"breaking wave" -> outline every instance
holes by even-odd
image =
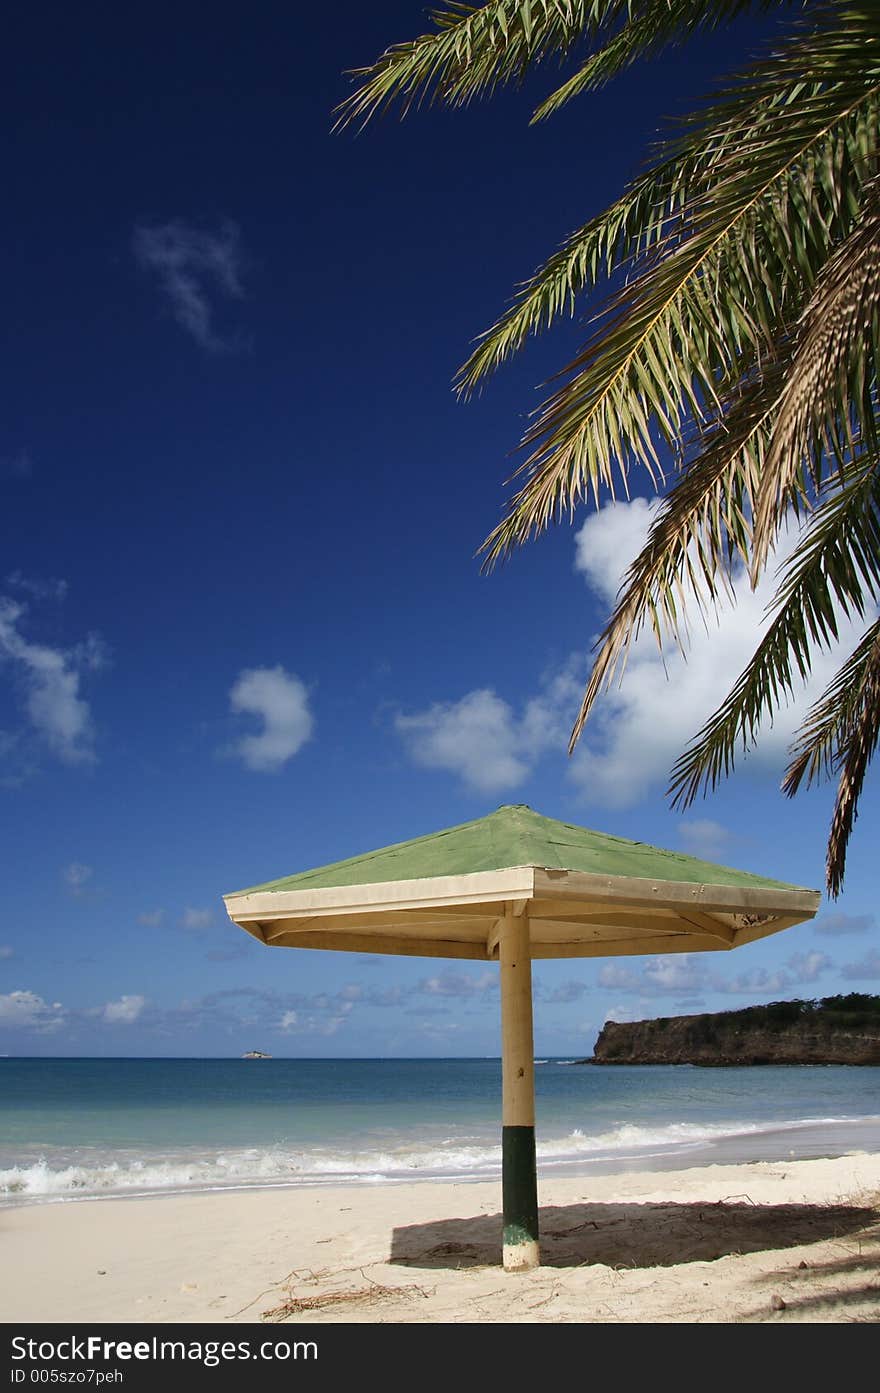
[[[61,1201],[110,1196],[286,1186],[397,1182],[406,1180],[483,1179],[501,1174],[501,1145],[479,1139],[467,1144],[452,1137],[438,1144],[424,1147],[402,1139],[399,1146],[345,1150],[295,1150],[281,1146],[171,1154],[95,1153],[41,1158],[30,1163],[0,1168],[0,1203]],[[880,1120],[822,1117],[783,1122],[720,1124],[675,1123],[655,1127],[624,1124],[594,1136],[576,1129],[561,1137],[538,1139],[537,1154],[542,1168],[571,1168],[603,1162],[637,1161],[659,1156],[675,1157],[729,1139],[863,1122],[876,1123]]]

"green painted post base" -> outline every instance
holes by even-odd
[[[535,1135],[534,1126],[503,1126],[502,1133],[503,1243],[503,1263],[505,1271],[523,1271],[539,1266],[539,1243]]]

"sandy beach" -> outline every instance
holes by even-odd
[[[0,1301],[4,1321],[270,1322],[839,1322],[880,1320],[880,1155],[860,1153],[836,1159],[707,1166],[678,1171],[543,1179],[541,1184],[542,1268],[524,1275],[506,1275],[500,1267],[500,1186],[496,1183],[428,1183],[337,1188],[292,1188],[24,1206],[0,1212],[3,1255]]]

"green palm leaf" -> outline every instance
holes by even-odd
[[[774,601],[775,616],[749,663],[724,702],[674,768],[671,789],[673,803],[687,808],[702,788],[713,787],[734,768],[736,750],[754,745],[764,718],[795,693],[796,679],[807,680],[815,646],[828,648],[839,638],[839,617],[864,616],[868,602],[880,595],[880,470],[874,454],[863,461],[841,490],[819,506],[783,577]]]
[[[494,0],[482,5],[448,2],[430,14],[436,31],[388,48],[373,64],[353,71],[359,87],[339,106],[337,126],[366,122],[398,101],[404,113],[414,104],[426,99],[458,106],[518,79],[551,54],[563,58],[574,48],[592,42],[600,46],[579,72],[540,106],[534,119],[540,119],[575,95],[601,84],[642,56],[651,56],[701,29],[714,29],[751,8],[771,8],[779,0]]]
[[[873,451],[878,447],[873,397],[878,375],[878,330],[880,326],[880,182],[875,177],[867,188],[863,215],[825,266],[802,316],[800,335],[774,425],[773,438],[757,495],[753,566],[754,574],[760,574],[782,517],[796,492],[806,492],[805,463],[809,461],[813,484],[819,488],[828,469],[843,470],[858,448],[853,435],[853,420],[859,420],[860,442]]]
[[[712,167],[712,184],[702,197],[691,201],[684,234],[612,301],[610,316],[569,369],[571,380],[547,401],[523,441],[534,448],[519,472],[529,477],[483,548],[490,565],[604,486],[612,489],[614,465],[624,476],[633,462],[655,474],[658,462],[652,427],[671,445],[678,439],[685,417],[703,418],[704,403],[718,405],[718,390],[758,357],[773,351],[789,283],[800,289],[816,279],[822,242],[827,256],[834,196],[827,170],[828,147],[848,121],[860,130],[865,113],[873,112],[880,87],[880,40],[866,68],[854,63],[840,82],[803,91],[802,70],[820,66],[841,35],[825,33],[794,45],[800,65],[783,101],[767,111],[748,145],[726,144]],[[788,206],[784,222],[777,213],[790,174],[806,165],[813,173],[812,198],[802,209],[810,229],[797,238],[798,210]],[[774,303],[760,294],[770,258],[779,279]],[[743,119],[741,110],[724,114],[723,131],[737,130]],[[866,37],[859,22],[843,29],[849,41]],[[781,70],[791,71],[791,52],[782,55]],[[756,114],[752,103],[747,123],[755,130]],[[785,238],[774,255],[773,236]],[[736,296],[737,280],[750,293]]]
[[[738,401],[728,405],[723,429],[716,427],[709,436],[699,457],[691,463],[665,498],[643,548],[626,575],[616,607],[597,644],[597,654],[570,742],[573,748],[598,696],[621,675],[629,647],[648,621],[660,648],[668,635],[684,648],[683,632],[690,601],[704,610],[715,603],[722,588],[729,587],[728,568],[736,554],[746,563],[750,555],[750,505],[769,440],[772,417],[784,377],[784,363],[773,362],[740,392]]]
[[[481,550],[487,567],[588,500],[625,488],[635,467],[663,486],[672,462],[675,477],[601,637],[572,740],[574,745],[599,693],[623,672],[629,646],[647,623],[660,643],[683,641],[690,609],[715,605],[738,556],[757,585],[791,517],[807,520],[777,587],[768,628],[728,696],[675,766],[671,794],[681,804],[716,784],[811,669],[814,652],[837,641],[840,616],[864,616],[880,591],[880,428],[878,424],[878,348],[880,336],[880,6],[804,0],[786,38],[687,122],[609,208],[583,225],[523,284],[510,306],[479,339],[456,380],[465,397],[536,334],[577,310],[582,298],[610,279],[612,288],[582,349],[528,425],[516,492]],[[339,123],[364,122],[396,101],[405,109],[425,99],[459,105],[514,80],[552,56],[578,64],[534,113],[537,121],[631,65],[751,7],[748,0],[492,0],[484,5],[446,4],[433,15],[434,32],[392,48],[359,74],[358,88],[339,111]],[[789,794],[823,772],[840,776],[826,868],[830,890],[838,893],[863,783],[880,728],[880,626],[873,625],[801,728],[784,785]]]
[[[776,0],[717,0],[717,4],[707,4],[705,0],[670,0],[664,4],[631,5],[629,21],[599,50],[590,56],[578,71],[539,105],[532,120],[537,122],[554,114],[570,100],[587,92],[597,90],[641,58],[658,56],[667,47],[684,42],[697,31],[718,28],[746,10],[755,8],[768,9],[776,4]]]
[[[565,53],[581,39],[619,21],[627,11],[627,0],[495,0],[480,6],[450,3],[432,13],[436,31],[388,48],[372,65],[355,71],[360,86],[338,109],[337,127],[366,122],[398,100],[405,113],[414,102],[433,97],[458,106],[509,81],[521,78],[530,66],[550,53]]]
[[[823,773],[839,772],[839,781],[826,858],[826,881],[830,894],[836,898],[842,888],[848,844],[858,813],[858,806],[868,766],[876,750],[880,728],[880,623],[879,619],[867,632],[857,648],[835,677],[801,729],[783,785],[784,791],[793,796],[804,781],[808,784]]]

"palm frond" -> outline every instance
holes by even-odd
[[[728,588],[729,566],[737,555],[747,564],[750,551],[751,499],[759,479],[773,415],[784,378],[785,360],[771,363],[740,392],[736,401],[724,403],[723,424],[715,425],[698,457],[690,463],[664,499],[662,508],[652,525],[643,548],[627,573],[614,611],[596,645],[596,656],[569,745],[572,750],[599,695],[621,676],[630,647],[648,621],[660,649],[669,635],[684,648],[682,627],[694,602],[702,611],[716,603],[721,588]]]
[[[465,396],[534,335],[547,328],[559,314],[573,312],[577,295],[620,266],[683,234],[698,208],[698,194],[724,179],[748,178],[752,148],[767,148],[784,136],[790,107],[799,112],[813,85],[824,91],[834,72],[826,51],[834,43],[819,44],[813,36],[783,50],[767,72],[751,73],[713,108],[686,124],[683,134],[664,143],[654,166],[636,180],[607,211],[583,226],[526,283],[506,312],[483,334],[456,378],[457,390]],[[877,143],[877,118],[866,98],[853,120],[842,122],[821,148],[813,149],[812,167],[801,171],[793,160],[790,177],[761,208],[761,220],[782,269],[791,264],[798,273],[806,258],[820,266],[834,237],[850,228],[858,212],[860,183]],[[878,75],[876,28],[862,22],[840,23],[835,37],[846,56],[839,71],[851,91],[864,91]],[[767,245],[757,245],[750,277],[751,284],[775,299],[781,294],[779,268],[766,264]],[[863,49],[874,53],[873,66],[862,62]],[[816,205],[821,195],[828,207]]]
[[[638,253],[658,244],[681,214],[701,172],[698,158],[687,164],[673,156],[656,169],[637,180],[608,209],[570,235],[566,242],[523,286],[515,300],[495,324],[478,337],[477,346],[456,376],[455,387],[460,396],[468,397],[481,382],[522,347],[526,339],[544,331],[562,314],[573,315],[579,293],[611,274]]]
[[[783,782],[783,790],[792,797],[806,778],[807,785],[823,773],[839,772],[839,780],[826,857],[826,884],[829,894],[836,898],[842,888],[849,842],[856,819],[865,777],[880,736],[880,623],[879,619],[867,632],[856,649],[835,677],[799,732],[793,758]]]
[[[520,79],[530,67],[552,53],[564,56],[574,44],[620,22],[629,8],[627,0],[492,0],[482,5],[447,3],[431,15],[436,31],[388,48],[374,63],[353,73],[360,85],[338,108],[337,129],[356,122],[364,124],[398,100],[404,113],[415,103],[428,97],[456,107],[507,82]]]
[[[546,119],[575,97],[600,88],[641,58],[655,57],[668,47],[681,44],[699,30],[716,29],[745,11],[756,8],[767,9],[776,5],[779,0],[721,0],[709,5],[705,0],[669,0],[666,4],[635,4],[631,6],[629,21],[600,49],[591,55],[578,70],[537,107],[533,117],[533,123]]]
[[[880,10],[854,0],[804,0],[805,15],[786,39],[685,122],[609,209],[585,223],[522,285],[510,306],[478,340],[455,383],[463,396],[605,279],[612,287],[583,347],[527,426],[516,493],[481,549],[487,568],[592,495],[596,503],[637,465],[662,482],[664,445],[679,473],[630,572],[601,639],[572,740],[573,747],[598,695],[623,670],[630,645],[649,622],[658,642],[684,640],[689,608],[715,605],[738,557],[757,584],[785,519],[807,519],[769,607],[769,624],[744,672],[672,771],[672,802],[684,805],[732,770],[737,756],[809,673],[814,655],[837,640],[841,617],[863,617],[880,590]],[[434,32],[394,47],[358,75],[359,87],[339,109],[338,125],[367,121],[387,107],[433,100],[459,106],[514,80],[551,55],[580,64],[533,113],[539,121],[635,62],[752,7],[766,8],[782,0],[495,0],[481,5],[448,0],[433,14]],[[873,624],[801,727],[783,785],[789,794],[824,771],[840,776],[826,869],[831,893],[838,893],[866,771],[880,735],[880,622]]]
[[[573,315],[578,295],[668,240],[680,226],[686,209],[703,186],[723,145],[725,133],[712,131],[700,142],[669,142],[664,146],[665,157],[631,183],[610,207],[571,234],[562,247],[526,281],[511,305],[497,321],[477,339],[477,346],[456,375],[455,387],[460,396],[468,397],[481,381],[511,357],[528,339],[548,328],[561,314]]]
[[[829,684],[822,696],[814,705],[798,733],[782,786],[784,792],[793,797],[802,787],[809,787],[834,773],[838,741],[854,721],[862,677],[880,639],[880,619],[868,631]]]
[[[688,807],[701,790],[713,788],[733,770],[737,748],[754,745],[763,720],[794,694],[796,679],[807,680],[815,648],[828,648],[839,638],[839,618],[864,615],[868,602],[880,593],[880,471],[876,454],[863,461],[843,487],[817,509],[786,570],[773,602],[775,615],[755,653],[723,703],[675,765],[670,790],[673,806]]]
[[[876,402],[880,340],[880,180],[874,177],[867,188],[861,217],[821,272],[801,320],[799,339],[775,421],[772,441],[756,500],[753,575],[759,574],[794,493],[806,488],[805,468],[808,464],[814,487],[820,488],[827,470],[842,471],[860,448],[877,449]]]
[[[398,101],[404,113],[414,104],[427,99],[458,107],[511,81],[520,81],[528,70],[551,55],[563,59],[577,46],[599,45],[579,70],[538,107],[533,119],[542,120],[574,96],[602,85],[641,57],[655,56],[671,44],[683,42],[699,29],[716,29],[749,9],[767,9],[785,0],[626,0],[492,0],[484,5],[448,2],[430,14],[435,30],[389,48],[372,64],[353,72],[359,87],[338,108],[337,129],[359,121],[362,125]]]
[[[763,354],[772,352],[784,320],[786,285],[813,281],[828,251],[835,182],[826,170],[827,149],[847,122],[860,126],[866,108],[873,108],[880,85],[880,35],[873,26],[874,49],[829,86],[803,81],[803,67],[819,69],[841,39],[841,33],[812,35],[780,55],[779,67],[793,79],[781,98],[779,84],[764,72],[756,88],[769,84],[773,103],[759,114],[747,103],[749,140],[724,145],[712,169],[710,187],[690,206],[683,234],[612,301],[612,314],[570,366],[570,381],[546,402],[522,442],[533,450],[518,472],[529,480],[510,503],[506,517],[482,546],[489,565],[575,507],[591,491],[613,486],[614,466],[624,475],[633,461],[653,473],[657,460],[652,429],[673,445],[688,415],[700,420],[703,401],[718,405],[718,390]],[[781,222],[773,209],[794,170],[811,173],[813,200],[800,210],[810,216],[816,199],[831,205],[803,236],[790,201],[788,223]],[[745,287],[764,286],[767,315],[762,323],[760,298],[736,296],[732,264]],[[725,114],[725,129],[740,130],[742,95]],[[854,22],[844,27],[850,59],[862,26]],[[774,281],[768,284],[767,253],[772,254]],[[785,238],[775,251],[769,238]]]

